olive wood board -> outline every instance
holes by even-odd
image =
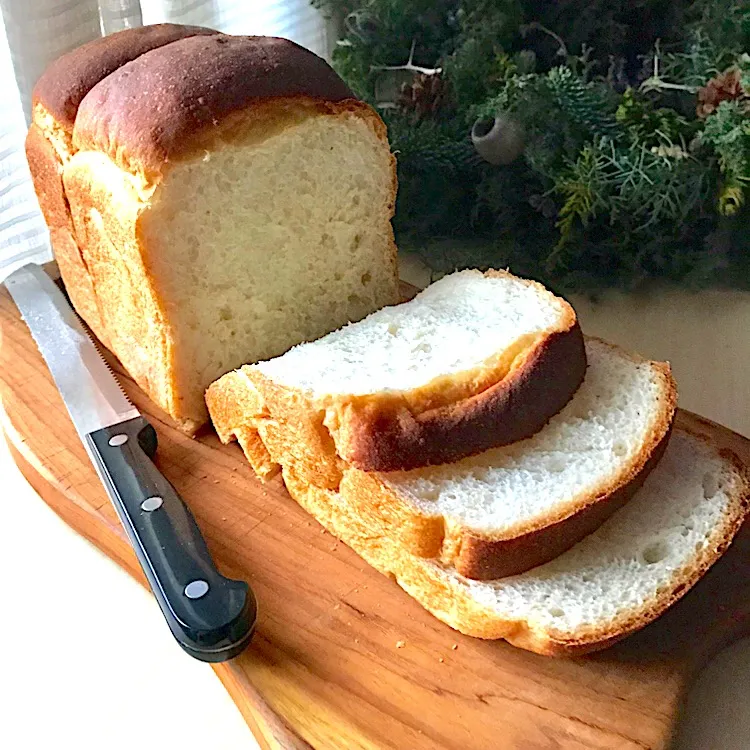
[[[382,576],[324,530],[288,496],[279,478],[263,486],[256,480],[238,445],[223,446],[210,430],[195,440],[180,433],[113,361],[128,396],[157,429],[159,440],[156,463],[190,506],[222,573],[249,581],[259,600],[258,628],[252,644],[237,659],[213,667],[263,748],[451,749],[534,750],[664,748],[670,745],[684,696],[696,672],[719,650],[750,632],[750,525],[746,523],[728,553],[690,593],[655,623],[604,652],[574,659],[543,657],[497,642],[465,638],[431,616],[387,577]],[[2,427],[14,459],[35,490],[60,517],[145,585],[138,563],[77,436],[50,375],[24,323],[4,288],[0,292],[0,396],[4,408]],[[677,420],[705,433],[750,463],[750,440],[684,411]]]

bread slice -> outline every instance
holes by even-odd
[[[358,100],[324,60],[288,40],[262,37],[237,37],[172,25],[161,32],[135,29],[106,38],[93,47],[75,51],[51,66],[35,88],[33,125],[26,145],[35,185],[50,225],[63,279],[76,309],[150,397],[190,434],[208,420],[203,391],[215,378],[244,363],[276,356],[298,343],[315,338],[399,299],[396,252],[391,225],[396,189],[395,165],[382,120],[372,108]]]
[[[520,575],[489,582],[468,581],[448,566],[407,553],[393,538],[373,532],[343,494],[301,482],[286,466],[283,476],[291,495],[333,534],[345,542],[374,567],[392,578],[436,617],[466,635],[490,639],[505,639],[514,645],[545,655],[574,655],[602,649],[650,623],[687,592],[727,549],[747,512],[750,495],[750,475],[734,455],[707,441],[690,427],[677,427],[663,458],[636,496],[595,532],[552,562]]]
[[[586,363],[582,336],[572,307],[539,285],[504,272],[461,271],[439,280],[410,301],[377,312],[362,321],[295,348],[276,359],[245,368],[236,377],[258,392],[256,412],[238,415],[239,422],[221,413],[223,380],[206,395],[220,436],[226,441],[235,427],[256,418],[274,420],[286,425],[305,424],[304,430],[335,447],[328,461],[335,465],[335,453],[348,464],[367,471],[389,471],[450,462],[531,436],[567,403],[584,378]]]
[[[222,378],[208,390],[208,403],[216,428],[224,440],[236,435],[257,473],[268,476],[278,466],[308,485],[337,492],[373,534],[381,534],[417,557],[437,558],[469,578],[492,579],[525,571],[557,556],[597,528],[632,496],[661,456],[666,445],[675,410],[676,390],[668,364],[645,361],[594,338],[585,343],[589,365],[585,381],[568,405],[536,435],[524,441],[485,452],[457,463],[402,472],[366,473],[341,460],[320,422],[292,418],[301,411],[293,400],[286,412],[273,408],[283,401],[272,390],[265,400],[260,395],[265,381],[257,379],[258,368],[245,368]]]

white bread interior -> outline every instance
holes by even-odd
[[[484,381],[482,368],[489,370],[501,361],[506,372],[517,355],[543,334],[558,329],[571,313],[568,304],[539,285],[503,272],[487,275],[475,270],[465,270],[451,274],[432,284],[407,303],[379,310],[360,322],[329,334],[319,340],[297,346],[281,357],[259,363],[254,367],[267,378],[282,386],[302,390],[318,406],[325,408],[334,396],[345,394],[363,396],[391,392],[407,392],[427,387],[443,391],[458,390],[470,373],[473,381]]]
[[[208,418],[202,392],[220,375],[243,364],[280,355],[294,344],[315,338],[397,300],[397,269],[390,221],[395,191],[392,158],[372,118],[346,109],[325,115],[301,103],[280,108],[278,115],[262,120],[255,116],[212,149],[167,165],[157,182],[122,168],[100,151],[81,150],[66,162],[63,177],[78,240],[97,294],[112,348],[140,385],[190,433]]]

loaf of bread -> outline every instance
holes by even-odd
[[[567,403],[582,381],[587,367],[583,338],[572,306],[539,285],[504,272],[467,270],[450,275],[436,282],[408,302],[382,310],[318,340],[298,346],[278,358],[243,368],[234,378],[258,396],[256,406],[246,404],[242,414],[221,394],[223,388],[237,390],[226,381],[211,388],[207,394],[214,416],[214,423],[223,441],[231,437],[225,427],[250,426],[254,409],[259,420],[270,419],[281,428],[303,429],[317,447],[315,461],[319,470],[338,476],[337,460],[366,471],[389,471],[445,463],[532,436]],[[224,416],[220,410],[225,400],[234,413]]]
[[[216,378],[241,364],[273,357],[303,341],[313,339],[397,300],[396,252],[390,223],[395,201],[395,166],[381,118],[367,105],[357,100],[325,61],[287,40],[261,37],[234,37],[199,28],[167,25],[128,30],[77,49],[51,65],[34,88],[33,121],[27,140],[27,156],[62,276],[74,306],[102,342],[115,353],[135,380],[186,432],[193,432],[208,420],[203,391]]]
[[[322,436],[320,429],[293,410],[291,419],[275,402],[264,401],[262,395],[275,390],[259,387],[248,368],[227,374],[209,388],[206,399],[219,436],[226,441],[238,436],[252,465],[262,473],[268,468],[281,467],[285,476],[335,494],[372,532],[418,557],[439,559],[467,578],[492,579],[520,573],[556,557],[593,531],[629,500],[657,463],[666,447],[676,407],[676,388],[667,364],[647,361],[592,338],[586,344],[589,365],[585,381],[564,409],[533,437],[450,464],[399,472],[364,472],[337,457],[333,441]],[[255,367],[268,374],[267,362]],[[299,397],[291,405],[299,407]]]

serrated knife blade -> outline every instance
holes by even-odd
[[[89,433],[139,416],[139,412],[126,397],[114,375],[82,325],[80,320],[55,283],[38,265],[27,265],[8,276],[5,283],[44,358],[81,439]]]
[[[4,281],[48,366],[79,435],[126,532],[171,631],[184,650],[199,660],[213,662],[225,661],[239,654],[251,640],[257,616],[255,597],[245,582],[225,578],[219,573],[193,516],[174,488],[152,462],[157,442],[153,427],[128,400],[116,378],[60,289],[40,267],[31,263],[10,274]]]

